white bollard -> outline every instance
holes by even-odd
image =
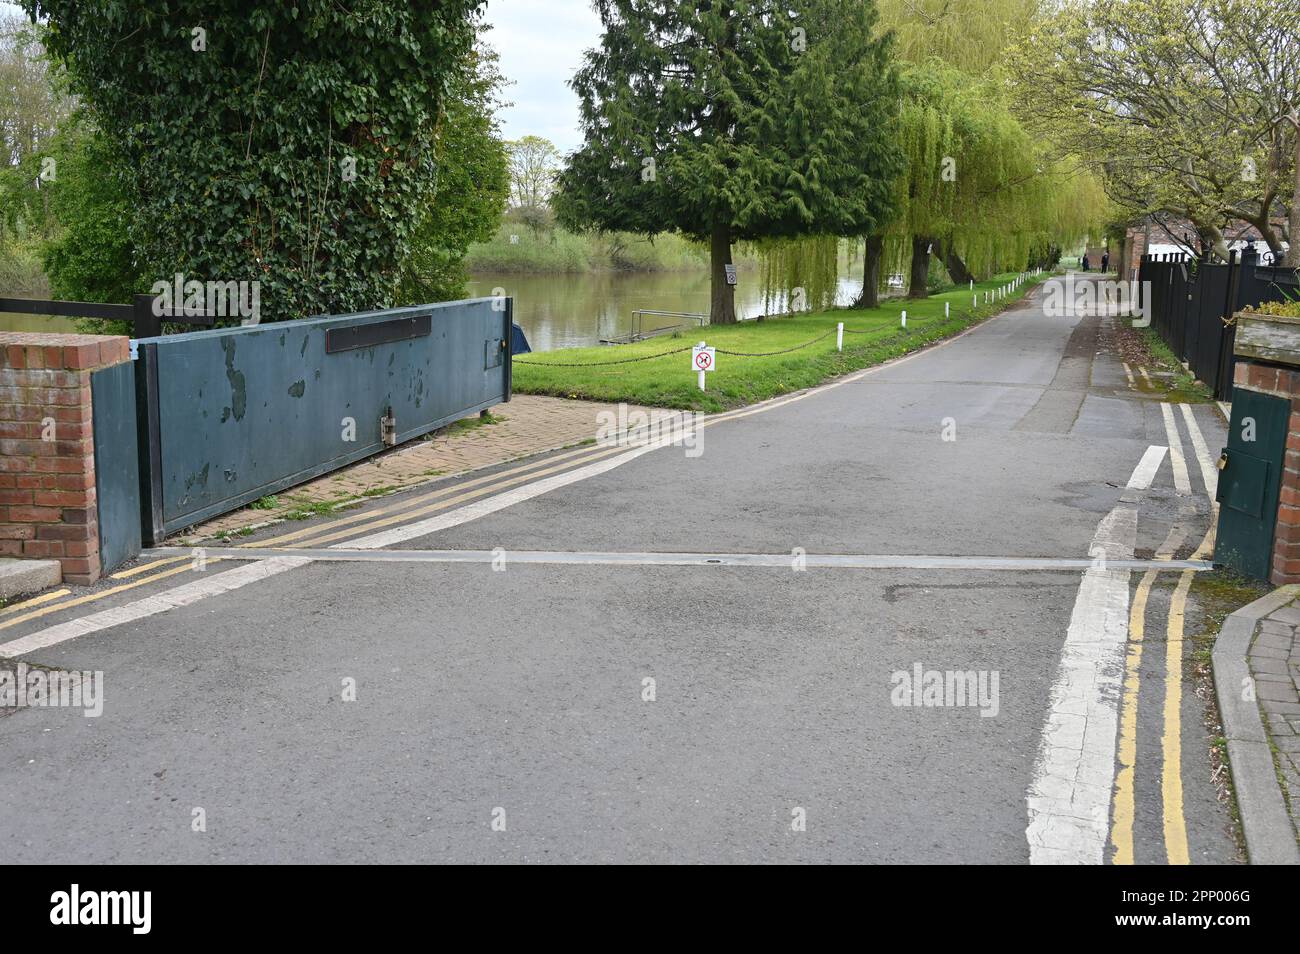
[[[950,303],[945,300],[945,316],[946,318],[950,316]]]
[[[901,313],[901,327],[905,329],[907,325],[907,313],[904,309]]]
[[[844,323],[840,322],[837,326],[837,351],[843,351]]]
[[[978,295],[973,295],[972,304],[972,308],[978,308]]]
[[[973,279],[974,278],[970,279],[970,290],[973,290],[974,283]]]

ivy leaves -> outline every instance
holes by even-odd
[[[399,0],[259,2],[178,0],[145,4],[126,0],[25,0],[28,12],[50,18],[50,50],[65,62],[74,85],[123,162],[132,209],[129,237],[149,281],[179,272],[203,280],[260,280],[264,313],[272,319],[373,308],[388,303],[437,179],[438,130],[451,75],[464,68],[474,42],[477,0],[445,0],[437,4],[412,4]],[[194,49],[195,29],[203,30],[203,49]]]

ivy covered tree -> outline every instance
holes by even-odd
[[[456,71],[473,49],[479,0],[443,0],[435,4],[413,4],[400,0],[302,0],[273,5],[255,0],[22,0],[30,18],[48,23],[45,44],[66,65],[71,84],[122,161],[131,208],[130,243],[148,282],[180,272],[200,280],[259,280],[264,313],[271,319],[370,308],[388,303],[436,185],[440,126]]]
[[[734,291],[725,274],[735,240],[823,235],[856,235],[874,231],[889,214],[893,182],[903,162],[891,136],[891,103],[896,87],[888,38],[874,36],[875,3],[854,0],[596,0],[604,31],[600,49],[592,50],[570,84],[579,95],[584,142],[561,171],[554,203],[559,219],[569,226],[651,233],[674,230],[709,243],[712,275],[711,322],[735,322]]]

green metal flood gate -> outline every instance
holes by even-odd
[[[512,300],[480,299],[147,338],[136,341],[135,374],[143,538],[146,545],[157,544],[170,534],[283,489],[341,467],[511,398]]]

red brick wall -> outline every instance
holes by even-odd
[[[1121,262],[1117,263],[1117,268],[1123,269],[1120,274],[1121,280],[1136,280],[1140,263],[1141,257],[1146,254],[1147,244],[1147,234],[1145,229],[1135,228],[1129,228],[1126,233]]]
[[[90,584],[100,577],[90,371],[129,360],[127,337],[64,334],[0,333],[0,556],[60,559],[65,581]]]

